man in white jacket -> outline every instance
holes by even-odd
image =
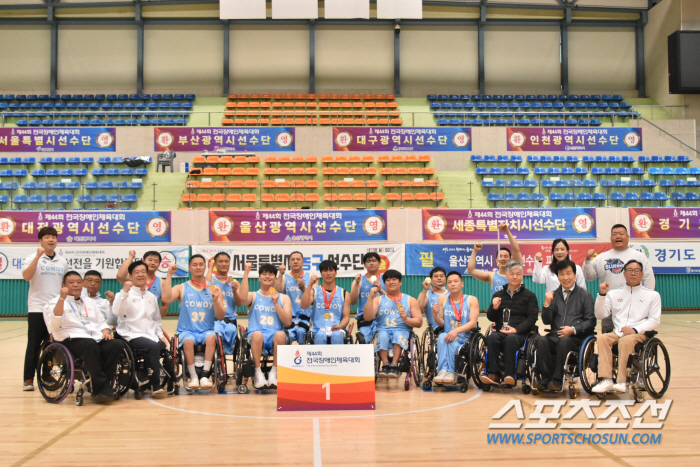
[[[644,266],[640,261],[630,260],[624,266],[625,287],[612,290],[607,282],[600,283],[600,291],[595,304],[595,314],[597,319],[602,319],[612,316],[614,331],[600,335],[597,340],[599,357],[598,366],[598,377],[602,380],[591,390],[596,393],[604,393],[611,390],[621,393],[628,392],[627,371],[627,362],[636,345],[647,340],[646,332],[654,330],[660,324],[661,310],[661,299],[659,293],[641,285],[642,278],[644,273]],[[618,371],[616,384],[612,382],[613,367],[612,346],[618,344]]]
[[[629,260],[635,260],[642,264],[644,274],[641,280],[641,284],[651,291],[655,290],[655,279],[653,270],[648,260],[644,254],[629,247],[629,235],[626,227],[620,223],[612,226],[610,239],[613,249],[596,256],[594,248],[589,251],[583,265],[584,276],[587,281],[592,281],[598,278],[601,283],[608,283],[611,290],[617,289],[625,286],[626,282],[623,272],[624,266]],[[602,321],[602,333],[610,333],[613,328],[612,320],[608,318]]]

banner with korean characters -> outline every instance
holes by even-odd
[[[170,242],[170,211],[165,211],[0,211],[0,243],[38,243],[37,234],[42,227],[50,226],[58,230],[58,243],[143,243]]]
[[[406,244],[406,270],[408,275],[422,275],[427,277],[434,267],[441,266],[448,271],[455,270],[467,276],[467,265],[474,249],[474,244],[436,244]],[[523,256],[526,275],[530,275],[534,272],[535,257],[538,252],[542,254],[543,265],[549,265],[552,261],[552,253],[551,242],[543,243],[521,243],[519,245]],[[589,250],[594,249],[598,254],[611,249],[610,243],[595,242],[587,243],[569,242],[571,259],[578,265],[582,265]],[[482,270],[493,271],[497,266],[498,244],[483,244],[483,248],[476,255],[476,267]],[[508,246],[507,242],[501,246]]]
[[[506,222],[514,236],[519,240],[551,240],[560,237],[570,239],[596,239],[595,221],[596,215],[596,208],[550,208],[542,209],[422,209],[423,240],[470,240],[478,242],[492,240],[508,241],[506,234],[498,229],[499,224]]]
[[[632,238],[647,239],[665,239],[669,238],[682,239],[691,239],[700,238],[700,208],[694,208],[690,207],[682,208],[656,208],[637,207],[629,209],[629,214],[631,230],[630,234]]]
[[[47,128],[43,127],[31,128],[6,127],[0,129],[0,152],[114,152],[116,148],[116,128],[90,127],[63,128],[59,127]]]
[[[642,151],[642,129],[626,127],[566,128],[546,127],[507,127],[507,134],[508,151],[572,151],[595,152],[613,152]]]
[[[337,277],[353,277],[365,271],[362,261],[363,255],[369,252],[376,252],[381,257],[380,272],[390,269],[397,270],[403,274],[405,270],[405,251],[404,244],[330,244],[326,243],[316,244],[279,244],[267,245],[263,248],[259,245],[245,245],[232,243],[228,244],[192,245],[192,254],[201,254],[208,260],[219,252],[226,252],[231,258],[230,276],[238,278],[242,277],[245,263],[252,262],[252,270],[249,277],[258,277],[257,271],[260,264],[270,263],[279,266],[283,264],[288,265],[290,254],[295,251],[300,251],[304,256],[304,271],[320,276],[318,269],[319,264],[324,260],[329,259],[335,261],[339,268]]]
[[[376,410],[375,397],[374,350],[371,345],[350,345],[298,346],[284,345],[278,347],[277,363],[278,367],[277,400],[277,411],[365,410]]]
[[[153,250],[157,251],[161,254],[162,260],[157,276],[164,278],[167,274],[167,269],[173,264],[178,265],[178,270],[173,277],[188,277],[189,245],[164,245],[160,246],[148,245],[69,245],[59,243],[56,253],[66,258],[70,270],[74,270],[82,274],[90,270],[96,270],[102,274],[103,279],[116,279],[116,275],[119,268],[128,257],[129,250],[135,250],[137,261],[146,251]],[[0,252],[0,279],[22,279],[21,269],[28,267],[25,260],[31,255],[36,254],[37,246],[4,246]]]
[[[244,128],[232,127],[154,127],[154,150],[159,152],[169,149],[178,152],[196,152],[211,151],[222,149],[238,152],[268,152],[295,151],[295,127],[248,127]]]
[[[321,210],[277,211],[219,211],[211,210],[210,215],[210,242],[284,242],[381,241],[387,241],[387,210]]]
[[[333,127],[333,151],[380,151],[384,152],[417,151],[471,151],[472,144],[471,128],[465,127],[435,127],[423,128],[401,127]]]
[[[629,247],[637,250],[643,253],[649,260],[655,274],[700,274],[700,242],[681,242],[667,243],[645,242],[642,243],[630,242]]]

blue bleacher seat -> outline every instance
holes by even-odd
[[[92,170],[91,174],[95,177],[104,176],[105,174],[105,169],[100,168],[96,168]]]
[[[487,198],[488,201],[492,201],[495,203],[499,201],[502,201],[503,199],[499,193],[488,193]]]
[[[93,196],[93,202],[107,202],[107,195],[105,194],[97,194]]]

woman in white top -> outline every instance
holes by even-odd
[[[543,266],[542,261],[542,255],[539,251],[535,257],[535,264],[532,277],[534,282],[540,284],[545,284],[546,293],[555,291],[560,285],[556,271],[556,267],[557,263],[565,259],[569,258],[569,245],[565,239],[560,238],[553,240],[552,247],[553,256],[551,265]],[[580,287],[586,291],[586,284],[582,268],[576,264],[576,286]]]

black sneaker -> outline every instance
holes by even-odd
[[[556,392],[561,392],[563,388],[562,383],[556,381],[552,381],[548,384],[547,388],[551,391]]]
[[[399,378],[401,373],[400,373],[398,365],[391,365],[389,368],[388,377],[392,379],[397,379]]]
[[[113,399],[113,393],[114,395],[112,387],[108,384],[106,384],[96,392],[96,396],[100,398],[107,399]]]
[[[549,383],[550,382],[545,382],[539,377],[535,377],[533,381],[533,388],[539,390],[546,390]]]
[[[378,377],[381,378],[388,378],[390,373],[390,365],[388,364],[384,364],[378,374]]]

